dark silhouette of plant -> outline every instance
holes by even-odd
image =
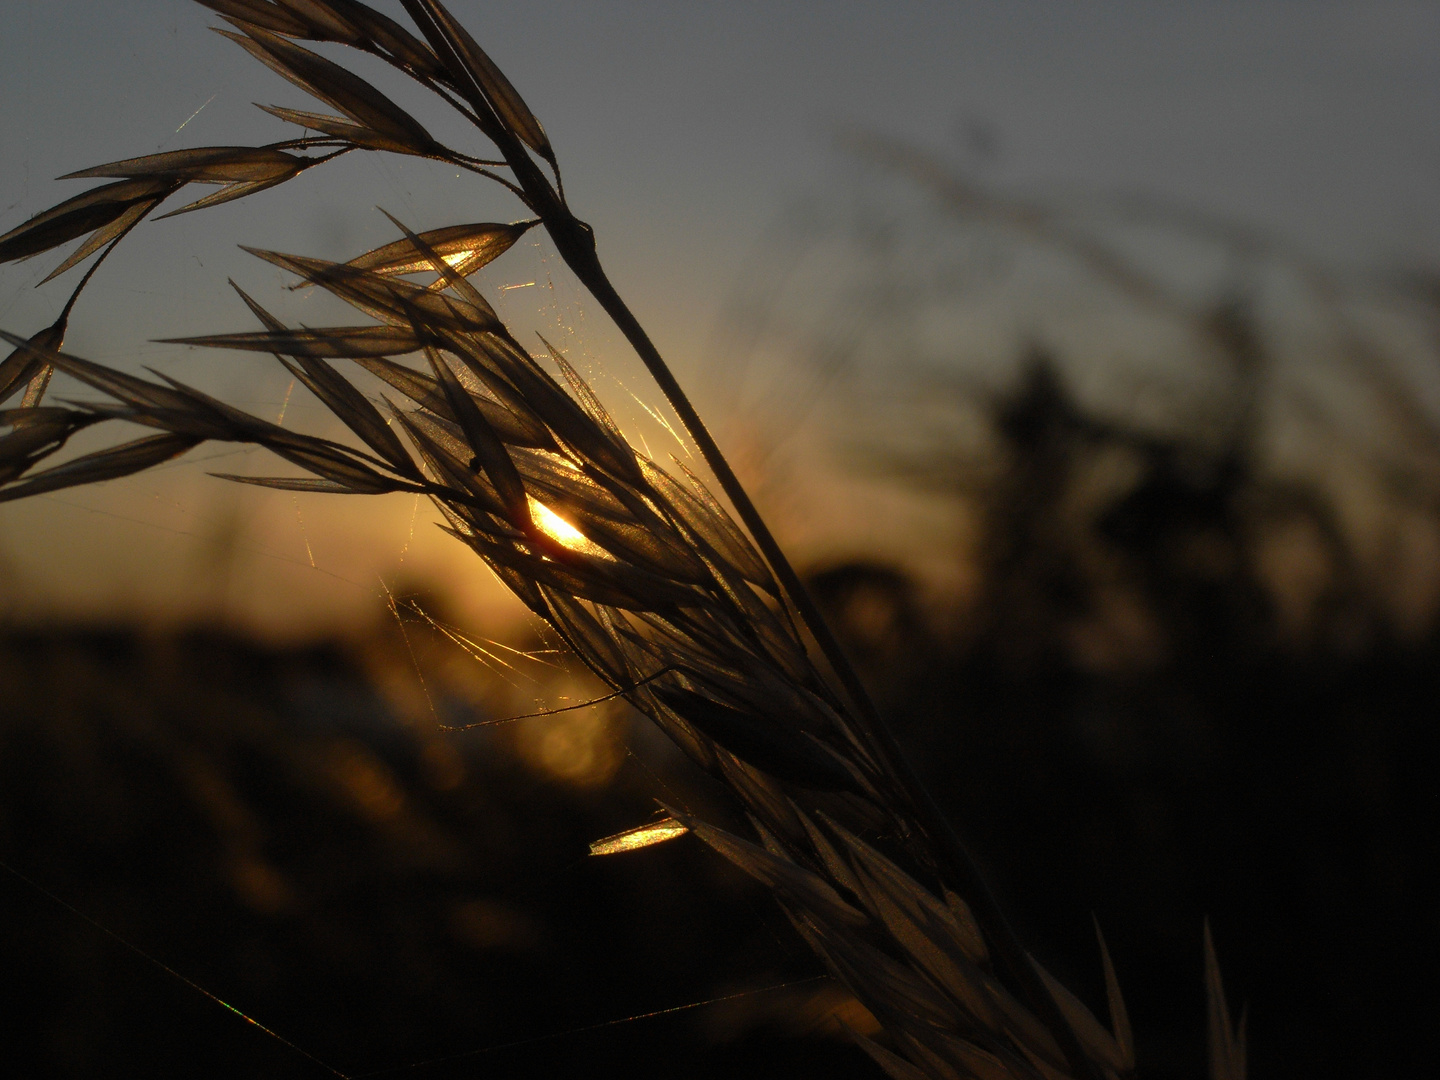
[[[345,301],[375,321],[322,329],[287,327],[243,292],[238,293],[264,330],[186,339],[181,343],[270,353],[350,429],[352,443],[306,436],[248,414],[172,379],[143,380],[61,351],[68,317],[87,275],[54,324],[29,338],[5,335],[16,349],[0,366],[0,401],[26,386],[21,407],[0,413],[0,501],[140,472],[208,441],[258,444],[310,475],[228,478],[285,490],[343,494],[424,493],[441,509],[450,533],[468,546],[613,690],[645,714],[730,793],[753,832],[748,840],[681,809],[605,848],[632,847],[689,831],[767,886],[825,968],[878,1018],[889,1044],[855,1038],[894,1077],[1126,1077],[1135,1069],[1129,1021],[1103,944],[1109,1028],[1027,954],[956,834],[915,775],[819,612],[655,347],[605,276],[591,229],[570,210],[556,154],[542,126],[482,48],[438,0],[403,0],[419,35],[355,0],[201,0],[234,28],[220,33],[340,115],[266,107],[274,116],[317,134],[256,147],[206,147],[118,161],[71,175],[113,181],[67,201],[0,236],[0,260],[23,259],[86,236],[56,274],[100,250],[100,260],[146,216],[192,182],[220,188],[176,212],[193,211],[267,190],[352,151],[396,153],[439,161],[505,186],[535,217],[524,222],[451,225],[417,233],[395,220],[402,239],[342,263],[264,250],[254,254]],[[537,224],[626,337],[663,390],[749,535],[694,476],[675,477],[631,448],[599,401],[558,351],[545,347],[557,377],[515,340],[468,278]],[[443,144],[376,87],[297,41],[346,46],[384,61],[454,109],[494,147],[495,157],[476,157]],[[159,432],[42,469],[78,431],[117,420]],[[55,369],[101,392],[109,400],[61,407],[41,404]],[[345,359],[378,378],[409,404],[370,400],[331,361]],[[1232,1038],[1221,1009],[1215,1075],[1234,1076],[1243,1040]],[[424,356],[424,368],[394,362],[401,355]]]

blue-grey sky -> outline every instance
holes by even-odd
[[[452,2],[451,6],[511,77],[545,124],[560,155],[575,210],[595,225],[610,274],[682,370],[697,364],[722,303],[781,208],[832,189],[854,166],[833,149],[833,132],[849,125],[913,138],[963,158],[967,132],[989,131],[998,149],[985,166],[987,179],[1005,186],[1139,190],[1276,231],[1330,261],[1356,268],[1435,263],[1440,241],[1440,6],[1432,2],[1291,0],[1180,3],[700,2]],[[311,108],[304,96],[204,27],[217,20],[185,0],[5,0],[0,6],[0,103],[0,232],[81,188],[52,177],[87,165],[167,148],[283,138],[252,101]],[[323,255],[347,255],[390,238],[376,202],[422,226],[521,214],[500,195],[411,164],[359,161],[235,206],[142,229],[104,270],[77,316],[71,347],[100,359],[193,366],[144,342],[150,338],[240,326],[238,309],[224,291],[227,274],[264,289],[280,283],[233,250],[240,241]],[[105,495],[83,490],[48,508],[0,508],[0,589],[25,589],[29,606],[122,608],[144,594],[156,571],[126,545],[148,543],[144,528],[112,522],[111,551],[88,560],[105,571],[58,570],[33,550],[59,546],[82,564],[98,519],[77,508],[113,507]],[[37,292],[28,288],[58,260],[51,256],[0,270],[0,326],[28,333],[52,318],[67,278]],[[190,509],[137,512],[180,535],[208,534],[218,513],[194,483],[169,500]],[[340,561],[352,578],[369,565],[360,555]],[[591,328],[590,350],[612,347],[602,328]],[[254,392],[262,399],[285,390],[271,379]],[[177,560],[189,540],[160,543]],[[308,539],[284,541],[300,560]],[[150,486],[148,507],[170,497]]]
[[[1356,262],[1429,257],[1440,241],[1440,6],[1428,2],[1256,0],[1244,3],[864,3],[576,3],[455,1],[454,6],[522,89],[561,151],[576,204],[596,223],[616,272],[689,301],[726,284],[742,252],[785,196],[819,185],[845,164],[829,147],[833,127],[851,123],[947,146],[961,124],[980,122],[999,133],[998,180],[1134,187],[1275,228],[1329,255]],[[159,145],[195,144],[274,130],[248,102],[304,98],[203,27],[216,20],[185,0],[135,0],[119,5],[72,0],[7,0],[0,14],[0,36],[11,45],[0,83],[6,106],[0,118],[0,210],[10,222],[70,189],[49,183],[55,172]],[[176,137],[174,128],[207,100],[210,105]]]

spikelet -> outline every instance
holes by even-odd
[[[438,0],[403,0],[419,36],[355,1],[202,0],[235,28],[224,33],[253,56],[342,115],[268,111],[321,134],[254,148],[214,147],[120,161],[75,175],[115,179],[0,236],[0,260],[24,258],[88,235],[57,273],[121,239],[144,213],[192,182],[222,185],[188,210],[251,195],[352,150],[430,156],[499,182],[519,197],[649,366],[743,521],[748,537],[703,484],[636,453],[564,356],[549,350],[558,379],[513,338],[467,276],[503,252],[536,221],[401,230],[401,239],[341,263],[268,251],[254,254],[347,302],[367,320],[348,327],[290,329],[241,292],[260,329],[184,340],[187,344],[271,353],[352,432],[353,444],[307,436],[250,415],[172,379],[142,380],[60,350],[64,323],[27,339],[4,333],[15,351],[0,366],[5,392],[56,368],[107,396],[107,402],[50,409],[28,395],[23,408],[0,411],[0,502],[144,470],[206,441],[259,444],[300,472],[228,479],[281,489],[355,494],[424,493],[443,513],[446,531],[473,550],[615,692],[653,720],[692,760],[726,786],[754,832],[748,839],[682,813],[594,843],[595,855],[633,850],[689,833],[765,884],[830,973],[881,1021],[885,1042],[856,1039],[893,1078],[1122,1079],[1134,1071],[1133,1041],[1107,952],[1103,954],[1112,1023],[1110,1030],[1023,952],[953,834],[915,781],[791,568],[668,370],[600,269],[589,228],[569,214],[549,138],[512,85]],[[367,82],[295,42],[335,42],[381,58],[463,111],[499,153],[492,161],[451,149]],[[143,425],[157,434],[42,468],[77,430],[114,419]],[[1243,1034],[1232,1033],[1212,964],[1212,1042],[1217,1080],[1243,1080]],[[374,403],[349,381],[359,370],[379,376],[396,395]]]

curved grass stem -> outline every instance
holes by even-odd
[[[917,775],[816,604],[680,384],[645,331],[608,279],[595,255],[590,232],[561,207],[548,211],[542,198],[539,215],[566,262],[621,331],[646,366],[688,432],[860,716],[866,732],[903,786],[902,795],[918,818],[942,863],[934,868],[938,875],[968,901],[993,950],[1004,982],[1041,1018],[1058,1042],[1076,1076],[1084,1080],[1101,1080],[1100,1075],[1043,983],[969,851]]]

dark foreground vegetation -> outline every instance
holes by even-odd
[[[278,651],[216,631],[156,636],[125,629],[7,632],[0,647],[0,858],[104,928],[349,1075],[510,1076],[612,1071],[630,1076],[791,1076],[869,1067],[825,1019],[838,997],[762,893],[689,840],[607,860],[588,857],[588,842],[650,818],[660,790],[680,782],[689,803],[706,801],[669,748],[645,728],[617,717],[578,731],[555,763],[580,769],[557,777],[505,731],[440,737],[429,701],[451,722],[485,716],[460,696],[475,687],[427,662],[441,650],[418,626],[405,627],[428,670],[431,697],[386,659],[407,649],[393,630],[369,642]],[[326,1070],[249,1025],[15,876],[1,873],[0,967],[17,993],[3,1015],[7,1065],[15,1076],[325,1076]],[[578,1028],[808,978],[797,986],[593,1031]],[[453,1054],[463,1057],[417,1070],[408,1066]]]
[[[586,1032],[590,1025],[808,978],[819,972],[768,897],[690,839],[612,859],[587,858],[587,842],[645,820],[657,796],[709,803],[710,784],[636,717],[603,709],[448,736],[434,726],[523,711],[537,693],[583,692],[584,683],[506,685],[418,617],[438,605],[420,599],[368,636],[306,649],[274,650],[217,631],[155,636],[128,630],[10,630],[0,653],[0,851],[7,862],[121,936],[341,1070],[355,1075],[540,1038],[420,1070],[415,1075],[524,1075],[611,1068],[636,1076],[869,1076],[872,1067],[840,1037],[837,1019],[866,1022],[823,980]],[[1426,976],[1440,952],[1433,883],[1438,638],[1394,634],[1364,584],[1339,572],[1302,624],[1286,623],[1254,560],[1263,485],[1243,461],[1194,458],[1084,417],[1051,367],[1042,360],[993,414],[1001,445],[987,497],[984,587],[968,611],[937,620],[901,571],[865,562],[827,568],[811,581],[934,791],[972,842],[1029,943],[1092,1001],[1104,997],[1093,967],[1092,911],[1109,939],[1139,1033],[1139,1059],[1151,1076],[1200,1076],[1203,1012],[1200,924],[1210,918],[1234,997],[1248,1004],[1255,1075],[1412,1076],[1436,1052],[1437,996]],[[10,1053],[26,1075],[99,1075],[119,1062],[159,1074],[322,1076],[323,1072],[17,879],[5,876],[5,971],[27,991],[6,1017]],[[1097,447],[1125,443],[1145,462],[1133,485],[1078,524],[1059,509],[1077,469]],[[1120,592],[1131,606],[1128,653],[1100,647]],[[1320,498],[1288,504],[1323,516]]]
[[[1084,963],[1095,913],[1131,986],[1140,1063],[1152,1075],[1190,1075],[1201,1031],[1201,988],[1194,976],[1202,919],[1209,917],[1233,994],[1248,1003],[1252,1076],[1417,1076],[1436,1053],[1440,999],[1426,977],[1440,955],[1440,905],[1432,874],[1440,812],[1434,782],[1440,748],[1434,717],[1440,689],[1440,639],[1435,630],[1397,634],[1373,579],[1360,574],[1327,502],[1317,490],[1277,488],[1234,446],[1218,454],[1141,435],[1083,414],[1047,361],[1037,357],[1019,390],[994,408],[1000,463],[983,498],[987,565],[978,600],[947,636],[929,633],[911,584],[891,568],[853,563],[819,574],[815,581],[931,786],[963,828],[1039,955],[1073,958],[1060,978],[1104,994]],[[1259,549],[1301,521],[1317,540],[1325,581],[1302,616],[1285,613],[1259,563]],[[1068,507],[1079,476],[1097,454],[1120,449],[1139,459],[1135,482],[1078,519]]]

